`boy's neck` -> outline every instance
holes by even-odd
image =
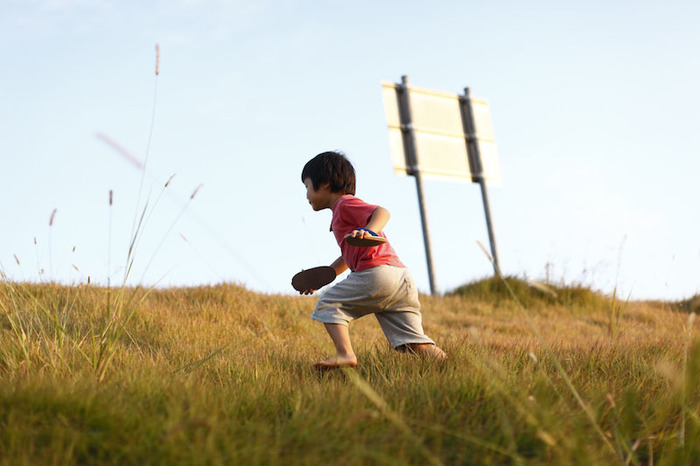
[[[330,206],[331,210],[334,210],[335,205],[338,200],[339,199],[343,196],[347,194],[345,193],[340,192],[338,193],[330,193]]]

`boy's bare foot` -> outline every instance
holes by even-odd
[[[445,352],[435,344],[427,343],[414,343],[412,344],[408,344],[403,346],[403,352],[408,352],[416,354],[422,357],[428,357],[438,361],[442,361],[448,358]]]
[[[318,362],[313,365],[313,369],[323,372],[331,370],[338,369],[344,367],[357,367],[357,360],[355,356],[335,356]]]

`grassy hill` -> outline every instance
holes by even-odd
[[[258,294],[234,285],[154,290],[22,284],[0,281],[0,464],[522,464],[700,464],[700,322],[694,320],[693,300],[677,304],[621,302],[578,287],[540,287],[511,277],[503,281],[486,280],[467,285],[444,297],[422,296],[425,330],[448,352],[449,360],[440,364],[391,351],[372,316],[352,323],[351,331],[359,359],[359,368],[320,375],[311,370],[311,363],[332,353],[333,347],[321,325],[308,319],[316,298]]]

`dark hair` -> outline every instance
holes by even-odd
[[[307,178],[311,180],[314,189],[318,190],[321,185],[327,183],[330,185],[330,191],[334,193],[355,194],[355,172],[353,166],[343,153],[330,151],[319,154],[309,161],[303,168],[301,176],[302,182]]]

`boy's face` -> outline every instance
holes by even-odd
[[[331,207],[330,202],[331,199],[330,194],[330,187],[328,183],[320,185],[318,190],[314,189],[312,180],[308,177],[304,179],[304,184],[306,187],[306,197],[315,212],[321,210]]]

